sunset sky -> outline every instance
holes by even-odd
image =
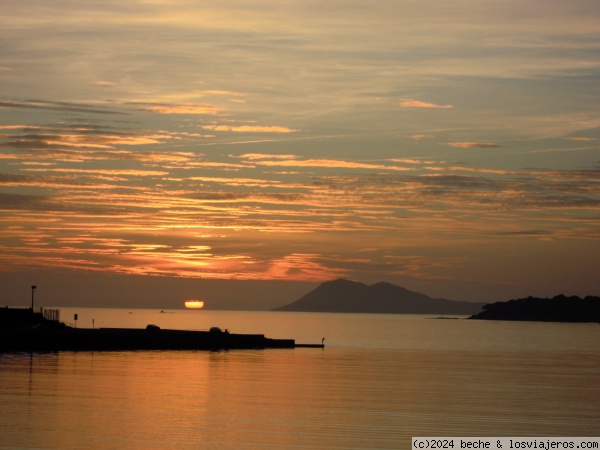
[[[1,304],[28,300],[30,284],[39,284],[38,295],[53,304],[76,297],[102,307],[103,295],[118,286],[106,304],[124,304],[143,285],[156,296],[181,305],[191,295],[216,306],[229,297],[250,308],[289,303],[324,281],[342,277],[370,284],[384,280],[435,297],[478,301],[505,300],[522,296],[600,295],[600,3],[596,0],[319,1],[87,0],[0,0],[0,256]],[[95,297],[82,294],[85,283],[97,286]]]

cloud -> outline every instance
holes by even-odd
[[[223,110],[215,105],[207,104],[196,104],[192,103],[172,104],[145,103],[137,102],[132,102],[131,104],[140,106],[137,110],[148,112],[163,114],[177,114],[200,115],[217,115]]]
[[[171,139],[182,143],[197,140],[198,138],[205,139],[207,135],[182,131],[174,131],[160,130],[154,133],[150,132],[137,132],[117,127],[94,125],[87,123],[64,123],[60,122],[47,125],[24,125],[20,124],[0,126],[0,131],[4,130],[8,132],[0,135],[0,147],[17,149],[23,152],[29,150],[33,153],[26,155],[21,153],[22,159],[48,159],[55,158],[63,161],[106,160],[131,160],[179,163],[193,160],[196,152],[159,151],[143,152],[135,152],[118,149],[122,147],[143,146],[165,143]]]
[[[518,175],[523,174],[516,171],[512,171],[501,169],[480,168],[476,167],[447,166],[429,166],[424,169],[431,171],[440,171],[457,172],[457,171],[477,173],[493,174],[504,175]]]
[[[383,170],[402,171],[412,170],[411,169],[399,166],[395,166],[362,162],[341,160],[323,159],[308,159],[302,160],[293,158],[294,159],[284,160],[274,160],[268,161],[262,160],[258,160],[254,163],[259,166],[270,166],[293,167],[309,167],[332,168],[355,169]]]
[[[563,139],[567,140],[576,141],[586,142],[590,142],[599,140],[598,138],[586,137],[579,137],[573,136],[575,137],[568,137]]]
[[[182,161],[176,165],[176,161],[170,162],[172,161],[164,160],[170,164],[163,167],[165,168],[176,168],[186,170],[201,168],[220,169],[232,171],[236,171],[249,168],[250,166],[246,164],[237,164],[221,162],[199,161],[189,161],[191,160]],[[168,153],[165,157],[168,158]]]
[[[26,131],[41,130],[39,129],[47,130],[52,129],[51,127],[47,127],[32,125],[2,125],[4,126],[0,126],[0,130],[13,130]],[[5,136],[2,137],[6,137],[6,134]]]
[[[341,268],[337,268],[333,265],[327,263],[331,262],[319,254],[312,254],[294,253],[272,261],[271,261],[265,275],[270,279],[292,279],[304,281],[317,281],[334,279],[348,276],[348,270]]]
[[[126,176],[145,177],[147,176],[151,177],[168,175],[168,171],[156,171],[133,169],[82,169],[60,168],[26,168],[22,171],[33,172],[53,172],[77,174],[103,175],[116,176]]]
[[[429,161],[420,166],[410,159],[415,174],[397,174],[339,175],[315,176],[313,171],[298,172],[295,181],[263,172],[245,177],[216,177],[210,172],[185,178],[166,171],[134,171],[134,167],[115,170],[92,168],[24,171],[35,176],[12,175],[0,177],[3,186],[34,186],[54,194],[44,197],[0,196],[0,205],[5,207],[0,234],[0,266],[25,267],[35,259],[37,266],[81,268],[113,272],[190,277],[261,279],[318,279],[326,274],[328,279],[361,270],[381,274],[399,273],[416,278],[433,276],[437,266],[443,268],[444,257],[400,262],[394,252],[412,245],[434,246],[450,236],[461,241],[493,238],[515,239],[599,238],[594,219],[581,220],[581,213],[598,207],[596,182],[599,170],[500,172],[494,169],[457,167]],[[261,153],[253,162],[297,162],[331,168],[339,167],[339,160],[263,159]],[[474,172],[465,175],[427,174],[434,164],[441,170]],[[561,216],[552,223],[530,212],[549,207],[548,215]],[[160,183],[145,183],[144,175],[161,176]],[[352,164],[374,165],[364,161],[344,161]],[[405,238],[391,244],[399,233]],[[104,184],[94,183],[96,177],[105,180]]]
[[[280,182],[276,180],[255,179],[245,178],[236,178],[212,177],[207,176],[203,177],[190,177],[186,180],[197,181],[201,181],[213,183],[221,183],[227,185],[235,186],[258,187],[268,187],[280,184]]]
[[[41,196],[22,194],[15,194],[1,193],[0,191],[0,208],[8,210],[19,209],[35,209],[39,203],[43,203],[45,197]],[[23,180],[26,177],[11,177],[0,175],[0,185],[4,184],[11,181]]]
[[[224,90],[203,90],[205,91],[200,91],[201,94],[210,95],[224,96],[243,97],[246,95],[244,94],[239,92]]]
[[[80,103],[60,102],[40,100],[31,100],[29,101],[0,101],[0,108],[12,108],[35,109],[54,111],[85,113],[98,114],[107,114],[124,115],[125,113],[118,111],[105,109],[101,109],[95,106],[91,106]]]
[[[417,141],[428,138],[432,138],[436,137],[434,135],[422,134],[413,134],[415,135],[411,135],[410,138]]]
[[[295,155],[275,154],[269,154],[251,153],[247,153],[239,156],[239,158],[251,160],[255,160],[276,159],[297,159],[301,157]]]
[[[502,148],[503,146],[495,143],[483,142],[452,142],[447,144],[454,147],[465,148]]]
[[[452,105],[443,105],[411,99],[406,99],[395,105],[404,108],[423,108],[444,109],[451,109],[455,107]]]
[[[55,134],[46,133],[42,134],[0,135],[0,138],[11,138],[13,139],[0,144],[1,147],[23,148],[40,149],[56,147],[78,148],[89,149],[114,149],[116,145],[125,145],[129,146],[144,145],[162,143],[164,138],[168,136],[154,135],[118,134],[110,135],[68,134]]]
[[[507,231],[491,232],[487,234],[498,236],[515,237],[531,237],[548,236],[552,234],[546,230],[515,230],[513,231]]]
[[[433,163],[432,161],[422,160],[407,158],[394,158],[389,160],[389,161],[398,163],[409,164],[429,164]]]
[[[242,133],[292,133],[298,131],[290,128],[279,126],[267,126],[245,125],[239,126],[217,125],[206,125],[201,128],[217,131],[220,131]]]

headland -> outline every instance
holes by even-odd
[[[573,296],[558,295],[552,298],[541,298],[531,297],[511,300],[506,302],[498,302],[484,305],[481,312],[470,317],[468,319],[491,320],[528,321],[563,322],[579,323],[594,322],[600,322],[600,297],[588,296],[584,298]]]

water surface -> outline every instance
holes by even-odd
[[[599,324],[520,323],[455,320],[433,320],[424,316],[254,312],[188,311],[165,312],[137,310],[78,310],[78,326],[99,326],[143,326],[152,322],[164,328],[198,329],[219,326],[234,332],[261,333],[274,338],[295,338],[298,342],[317,343],[325,336],[326,349],[276,349],[256,351],[68,352],[41,354],[0,354],[0,447],[19,448],[410,448],[410,436],[553,436],[600,436],[600,360],[597,349],[600,338]],[[63,320],[74,311],[63,308]]]

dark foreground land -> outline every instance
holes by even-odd
[[[589,296],[582,298],[575,296],[569,297],[560,295],[550,299],[531,297],[484,305],[481,312],[470,317],[470,319],[491,320],[530,321],[563,322],[574,322],[578,323],[591,322],[600,322],[600,297]]]
[[[138,350],[208,350],[241,349],[292,348],[296,347],[295,341],[291,339],[270,339],[262,335],[234,334],[223,332],[150,329],[117,329],[113,328],[89,329],[78,329],[66,327],[53,329],[35,329],[5,330],[1,333],[0,352],[7,352],[24,351],[28,352],[49,351],[95,351]]]
[[[20,310],[0,308],[0,352],[87,351],[152,350],[210,350],[315,347],[323,348],[318,344],[296,344],[294,339],[271,339],[259,334],[236,334],[216,328],[206,331],[164,330],[152,325],[144,329],[107,328],[93,329],[83,329],[73,328],[57,321],[45,319],[41,313],[35,313],[28,309]]]

